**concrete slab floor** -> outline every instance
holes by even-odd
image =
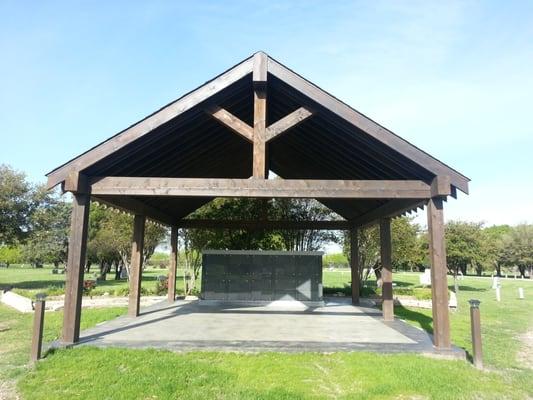
[[[291,305],[257,306],[234,304],[202,304],[198,301],[177,301],[171,305],[165,302],[143,309],[141,315],[136,318],[125,316],[101,324],[91,329],[82,332],[79,345],[84,345],[141,348],[160,348],[175,351],[205,350],[258,352],[263,351],[306,351],[323,352],[346,351],[412,352],[455,358],[465,358],[464,350],[455,347],[445,352],[436,352],[432,344],[431,337],[425,332],[397,319],[391,322],[383,321],[380,310],[366,306],[352,306],[347,299],[326,299],[324,307],[308,307],[298,304]]]

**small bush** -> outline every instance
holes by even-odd
[[[155,294],[158,295],[165,295],[168,291],[168,276],[164,276],[166,277],[160,277],[161,279],[158,278],[157,283],[156,281]]]

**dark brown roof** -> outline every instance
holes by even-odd
[[[77,171],[89,176],[113,176],[247,178],[252,175],[252,145],[207,114],[206,110],[211,105],[221,106],[249,124],[253,126],[252,56],[200,87],[47,174],[49,188],[63,182],[70,172]],[[438,175],[449,175],[452,188],[468,193],[468,178],[348,106],[269,57],[268,62],[268,97],[267,124],[272,123],[304,105],[316,112],[312,116],[267,144],[271,171],[283,178],[290,179],[422,180],[429,183]],[[205,198],[192,198],[144,197],[139,200],[179,219],[211,199]],[[383,200],[329,200],[322,202],[347,219],[357,219],[388,202]],[[411,209],[419,205],[420,201],[391,200],[397,209]],[[119,205],[123,199],[108,197],[107,202]]]

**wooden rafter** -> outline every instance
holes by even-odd
[[[420,203],[413,199],[404,199],[400,200],[390,200],[384,204],[352,220],[355,226],[364,227],[376,224],[382,217],[396,217],[412,209],[415,209]]]
[[[104,198],[92,195],[91,198],[95,201],[126,212],[132,214],[142,214],[151,220],[171,227],[175,222],[175,218],[158,209],[147,204],[139,200],[129,197],[125,197],[117,201],[117,200],[110,201]]]

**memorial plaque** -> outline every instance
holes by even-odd
[[[202,256],[202,289],[201,298],[208,300],[233,301],[258,301],[262,302],[279,300],[310,301],[322,301],[322,252],[245,251],[219,250],[205,250]]]

